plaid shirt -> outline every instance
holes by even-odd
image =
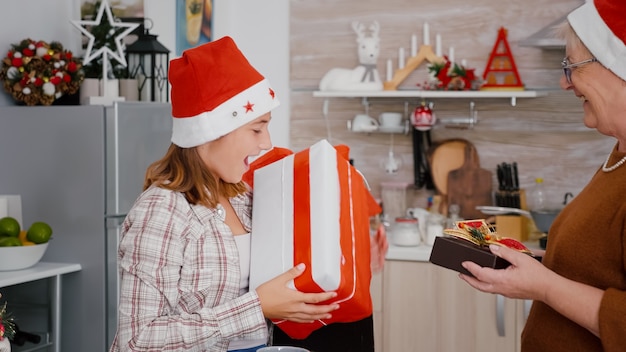
[[[120,280],[120,293],[118,330],[110,351],[226,351],[231,339],[267,339],[267,327],[256,291],[239,296],[240,275],[239,256],[235,241],[228,226],[223,221],[225,212],[188,203],[182,194],[152,186],[140,196],[128,214],[122,227],[118,257]],[[229,199],[245,229],[249,231],[251,222],[251,193]]]

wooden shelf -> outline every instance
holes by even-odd
[[[313,97],[360,98],[366,97],[375,98],[410,98],[414,97],[419,98],[534,98],[547,95],[548,92],[527,90],[509,91],[505,90],[497,91],[448,91],[426,90],[398,90],[394,91],[313,91]]]
[[[388,91],[385,90],[381,91],[314,91],[312,96],[323,98],[434,98],[447,98],[452,99],[465,98],[470,99],[493,98],[504,98],[511,99],[511,105],[515,107],[517,98],[534,98],[548,95],[546,91],[520,90],[497,90],[483,91],[479,90],[457,91],[418,90],[398,90]]]

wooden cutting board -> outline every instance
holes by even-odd
[[[437,194],[441,195],[441,202],[438,211],[446,216],[448,212],[448,175],[450,171],[455,170],[463,166],[465,159],[465,150],[467,146],[471,147],[475,159],[478,163],[478,156],[472,143],[465,139],[459,138],[453,138],[436,142],[429,150],[428,157],[433,181]]]
[[[473,145],[469,144],[465,146],[464,161],[463,165],[459,168],[448,173],[447,192],[448,190],[448,204],[458,204],[460,207],[460,216],[466,219],[475,219],[484,218],[484,214],[480,211],[476,210],[476,206],[493,205],[492,184],[492,172],[481,168],[478,160],[476,151]]]

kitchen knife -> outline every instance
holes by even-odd
[[[500,191],[504,191],[505,187],[504,186],[504,182],[503,177],[504,179],[503,169],[500,163],[497,166],[497,171],[498,189]]]
[[[498,190],[496,193],[496,205],[500,206],[504,206],[505,204],[505,197],[504,193],[505,189],[504,182],[504,172],[502,164],[497,164],[497,172]]]
[[[515,191],[519,191],[519,184],[518,171],[517,164],[518,163],[514,162],[512,164],[513,189]]]
[[[521,203],[519,191],[519,181],[517,163],[513,161],[512,166],[512,170],[513,194],[513,202],[512,206],[516,208],[521,208]]]

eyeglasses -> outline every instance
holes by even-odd
[[[571,77],[572,72],[572,68],[574,68],[590,63],[599,61],[595,58],[592,58],[578,62],[574,63],[569,63],[569,62],[568,57],[564,58],[561,64],[567,81],[570,84],[572,84]]]

